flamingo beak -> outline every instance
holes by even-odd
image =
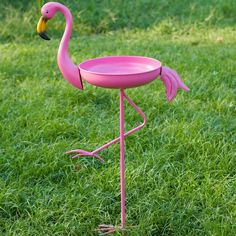
[[[41,38],[45,39],[46,40],[50,40],[50,39],[47,34],[46,31],[46,23],[48,20],[48,19],[42,16],[41,17],[37,25],[37,32]]]

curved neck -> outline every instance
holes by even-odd
[[[68,8],[67,9],[64,5],[57,3],[56,7],[58,11],[63,12],[61,13],[65,16],[66,24],[65,30],[62,38],[60,44],[58,51],[57,58],[59,68],[64,78],[70,83],[74,86],[80,89],[83,89],[83,87],[78,67],[73,63],[69,56],[68,51],[68,46],[72,29],[73,19],[72,21],[72,16]]]
[[[60,43],[59,50],[60,51],[67,54],[68,57],[68,46],[72,29],[73,21],[72,16],[69,10],[64,5],[60,4],[58,6],[58,10],[65,16],[66,24],[64,33]]]

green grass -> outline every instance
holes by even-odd
[[[156,58],[179,72],[183,80],[192,90],[188,93],[179,91],[177,97],[171,104],[165,100],[165,90],[159,78],[149,85],[127,91],[128,95],[137,103],[146,114],[148,122],[146,127],[126,139],[126,159],[127,225],[136,227],[128,227],[127,235],[204,235],[225,236],[236,235],[236,220],[235,117],[236,38],[235,23],[235,1],[111,1],[91,1],[70,2],[69,5],[73,10],[75,28],[70,44],[70,54],[77,64],[89,58],[108,55],[142,55]],[[1,26],[0,33],[0,206],[0,235],[95,235],[94,230],[100,223],[120,224],[119,167],[119,144],[114,145],[100,154],[107,160],[103,165],[90,158],[72,160],[64,154],[67,150],[78,148],[92,150],[118,135],[119,111],[118,91],[92,87],[85,83],[84,91],[76,90],[63,80],[56,63],[56,53],[64,25],[62,16],[57,16],[49,25],[49,34],[53,37],[50,42],[41,41],[35,33],[35,26],[39,17],[37,2],[33,5],[27,1],[2,1],[0,11]],[[140,118],[130,106],[126,105],[126,130],[141,122]]]

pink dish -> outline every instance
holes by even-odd
[[[107,57],[96,58],[82,62],[79,66],[81,77],[89,83],[99,87],[114,88],[130,88],[140,86],[148,83],[156,79],[157,76],[160,75],[161,67],[161,62],[155,59],[146,57],[138,56],[111,56]]]

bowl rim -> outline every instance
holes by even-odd
[[[108,56],[98,57],[90,59],[84,61],[78,65],[79,69],[85,72],[96,75],[111,76],[119,76],[136,75],[150,73],[155,71],[161,68],[162,67],[162,63],[158,60],[154,58],[142,56],[128,55],[121,55],[119,56]],[[115,58],[123,58],[121,57],[126,58],[137,58],[150,60],[159,64],[159,66],[151,70],[142,72],[121,74],[119,73],[108,73],[96,72],[88,70],[85,68],[83,68],[84,65],[92,61],[104,59]]]

